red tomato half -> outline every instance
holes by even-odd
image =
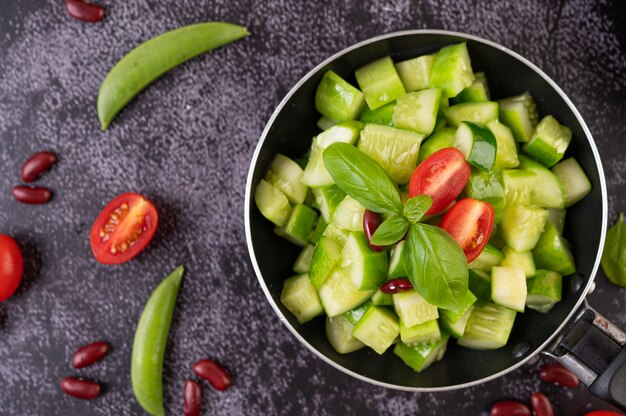
[[[444,148],[432,154],[417,166],[411,177],[409,184],[409,196],[413,197],[417,195],[427,195],[431,197],[433,201],[432,205],[426,213],[428,215],[433,215],[441,212],[449,206],[459,195],[467,183],[471,172],[470,166],[466,161],[464,156],[459,150],[452,148]]]
[[[593,411],[589,413],[586,413],[585,416],[624,416],[620,413],[604,410],[600,410],[598,411]]]
[[[466,198],[459,201],[444,215],[439,225],[443,229],[448,232],[463,250],[467,258],[468,263],[474,260],[480,254],[490,238],[493,228],[495,215],[493,206],[486,202],[470,198]]]
[[[90,244],[97,261],[104,264],[117,264],[125,262],[131,259],[141,252],[151,240],[157,228],[158,216],[156,209],[150,201],[141,195],[133,193],[125,193],[112,200],[101,212],[91,228],[90,237]]]
[[[21,281],[23,273],[23,258],[19,247],[13,238],[7,235],[2,234],[0,237],[0,302],[5,300],[12,296],[18,287]]]

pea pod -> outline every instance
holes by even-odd
[[[187,26],[166,32],[147,41],[135,48],[125,56],[110,70],[101,87],[98,98],[98,114],[102,130],[106,130],[114,117],[131,99],[147,86],[166,72],[180,64],[196,56],[249,35],[247,29],[241,26],[222,22],[208,22]]]
[[[162,373],[164,356],[170,325],[177,296],[184,272],[184,266],[180,266],[159,284],[152,294],[143,311],[136,329],[131,360],[131,378],[133,390],[137,400],[146,412],[156,416],[161,416],[165,414],[163,402]]]

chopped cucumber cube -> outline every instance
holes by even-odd
[[[407,277],[407,273],[402,260],[402,251],[404,244],[404,239],[396,243],[390,252],[389,268],[388,273],[388,278],[391,279],[402,277]]]
[[[350,232],[339,227],[334,223],[330,222],[325,229],[321,237],[327,237],[335,241],[342,249],[345,244]]]
[[[292,209],[287,198],[282,192],[265,180],[261,180],[258,184],[255,190],[255,201],[258,208],[262,215],[276,225],[280,227],[286,224],[291,214]]]
[[[379,288],[381,284],[385,281],[388,267],[387,253],[385,251],[379,252],[373,251],[369,246],[367,239],[362,231],[353,231],[348,238],[344,247],[342,254],[341,267],[349,273],[356,288],[360,290],[374,290]]]
[[[519,164],[517,148],[512,132],[508,127],[497,120],[492,120],[485,125],[494,134],[497,144],[497,148],[495,166],[498,168],[503,169],[516,168]]]
[[[458,149],[464,154],[466,159],[471,165],[484,171],[491,172],[492,168],[494,164],[497,150],[497,144],[494,135],[487,129],[470,122],[462,122],[459,126],[455,135],[454,147]]]
[[[552,168],[552,172],[558,177],[564,188],[565,192],[565,207],[569,207],[582,199],[591,192],[591,183],[583,170],[577,161],[573,158],[569,158],[559,163]]]
[[[465,193],[468,197],[488,202],[493,206],[495,214],[495,224],[499,223],[502,217],[505,204],[504,192],[504,184],[501,171],[485,172],[474,170],[470,175],[468,182],[465,188]]]
[[[448,321],[452,323],[456,322],[474,305],[477,300],[477,298],[472,292],[468,290],[462,302],[458,311],[453,311],[444,309],[440,309],[439,312],[440,318],[444,318]]]
[[[338,124],[334,121],[326,117],[322,116],[316,123],[320,130],[326,130]]]
[[[522,268],[496,266],[492,268],[491,275],[492,300],[497,304],[519,312],[523,312],[525,306],[527,293],[526,280],[526,276]]]
[[[418,164],[437,151],[446,148],[453,147],[455,138],[456,128],[443,128],[430,136],[428,139],[423,142],[419,151]]]
[[[566,213],[566,209],[551,208],[553,209],[548,209],[548,222],[553,223],[556,228],[559,234],[563,234],[565,223]]]
[[[484,307],[474,307],[467,324],[464,335],[459,339],[458,344],[468,348],[484,350],[501,348],[502,346],[506,345],[515,320],[516,312],[502,306],[494,304],[489,304]]]
[[[407,345],[415,345],[433,342],[437,341],[441,339],[441,332],[437,320],[433,320],[429,321],[409,327],[405,326],[402,320],[400,320],[400,337],[402,342]]]
[[[517,252],[510,247],[506,245],[503,249],[504,258],[499,265],[503,267],[519,268],[523,270],[526,278],[530,278],[534,276],[536,272],[536,268],[532,253],[529,251]]]
[[[558,177],[540,163],[533,160],[528,157],[521,155],[519,157],[521,169],[532,172],[536,175],[532,188],[530,196],[530,204],[545,208],[563,208],[565,204],[565,191]]]
[[[511,170],[505,170],[502,172],[505,192],[505,206],[510,207],[518,205],[530,205],[531,199],[531,193],[536,186],[537,176],[534,172],[518,169]]]
[[[341,259],[341,246],[334,240],[328,237],[322,237],[316,246],[312,255],[309,276],[314,287],[319,290],[330,277],[335,267]]]
[[[466,102],[482,102],[489,101],[489,92],[486,77],[484,72],[479,72],[474,74],[475,78],[472,84],[468,87],[467,87],[462,91],[457,96],[452,98],[453,103],[456,104]]]
[[[382,292],[383,291],[377,290],[374,294],[371,299],[372,304],[382,306],[393,306],[393,299],[391,294]]]
[[[360,113],[364,105],[364,94],[346,81],[333,71],[327,71],[322,78],[317,88],[315,96],[315,107],[322,115],[335,122],[356,119]]]
[[[475,78],[472,69],[466,43],[461,43],[448,46],[442,48],[436,53],[431,72],[430,86],[434,88],[440,88],[445,97],[454,97],[460,93],[463,89],[471,85]]]
[[[414,346],[409,346],[401,342],[396,344],[394,348],[394,354],[398,356],[404,363],[418,373],[424,370],[437,361],[441,360],[445,353],[449,335],[445,335],[438,341],[426,344],[421,344]]]
[[[337,206],[342,202],[345,197],[345,193],[336,185],[318,188],[313,188],[312,190],[316,203],[323,218],[326,223],[330,223]]]
[[[429,88],[431,71],[436,56],[434,55],[426,55],[403,61],[394,65],[401,79],[406,91],[416,91]]]
[[[299,204],[303,203],[307,194],[307,187],[301,181],[303,171],[298,164],[289,158],[281,154],[277,154],[271,163],[264,179],[282,192],[288,199],[291,204]]]
[[[548,214],[547,210],[539,208],[535,208],[517,205],[505,208],[502,220],[500,224],[502,236],[508,245],[516,251],[520,252],[532,250],[537,243],[546,223]]]
[[[445,315],[443,309],[440,319],[441,324],[445,330],[449,332],[454,338],[459,339],[464,335],[467,324],[473,310],[474,306],[471,306],[467,311],[454,322],[453,322]]]
[[[317,292],[311,283],[307,274],[303,274],[285,280],[280,299],[282,304],[295,316],[299,323],[304,323],[323,313],[323,309]]]
[[[547,270],[538,270],[534,278],[528,280],[528,294],[526,302],[527,307],[538,311],[542,313],[546,313],[550,311],[555,304],[561,300],[562,288],[562,276],[558,273]]]
[[[535,102],[529,92],[525,92],[517,96],[511,97],[498,101],[499,107],[499,117],[500,121],[511,129],[516,141],[521,142],[528,142],[538,121],[538,114]]]
[[[352,282],[351,275],[341,268],[335,268],[328,279],[318,291],[321,302],[326,313],[330,317],[340,315],[354,308],[367,301],[372,295],[374,291],[362,291],[357,289]]]
[[[428,303],[418,292],[413,289],[393,294],[394,308],[396,312],[404,324],[409,327],[426,322],[430,320],[437,319],[439,316],[437,307]]]
[[[356,231],[363,230],[363,217],[365,209],[361,204],[349,196],[345,196],[343,200],[336,208],[332,217],[332,222],[339,227],[345,230],[352,231]]]
[[[477,270],[488,273],[491,271],[491,268],[500,264],[504,257],[504,255],[501,250],[488,243],[480,254],[475,260],[468,264],[468,267],[471,269]]]
[[[547,269],[555,271],[565,276],[573,274],[576,271],[574,259],[569,247],[567,240],[560,235],[555,225],[551,222],[547,222],[543,231],[532,253],[534,257],[537,267],[541,269]]]
[[[322,217],[318,217],[318,221],[315,227],[311,233],[309,237],[309,240],[311,244],[317,244],[317,243],[320,239],[325,231],[325,230],[328,225],[324,218]]]
[[[362,348],[365,346],[361,341],[353,337],[352,333],[354,326],[342,315],[330,318],[327,318],[325,327],[328,340],[333,348],[340,354],[346,354]]]
[[[423,138],[423,135],[413,132],[396,128],[373,124],[367,124],[361,133],[361,137],[357,148],[362,151],[380,164],[394,182],[401,184],[408,183],[411,176],[416,166],[420,144]]]
[[[392,121],[394,110],[396,106],[396,101],[389,103],[374,110],[370,110],[367,106],[364,110],[359,119],[362,123],[370,123],[390,126],[394,125]]]
[[[316,144],[320,147],[324,149],[335,143],[346,143],[354,145],[358,139],[361,131],[364,125],[361,121],[345,121],[339,123],[332,127],[320,133],[316,138]]]
[[[387,56],[358,69],[354,72],[358,83],[365,96],[368,107],[373,110],[395,100],[406,92],[399,76],[390,57]]]
[[[489,122],[498,118],[498,106],[497,102],[488,101],[484,102],[471,102],[456,104],[444,110],[444,114],[448,125],[455,126],[459,126],[463,121],[470,122],[482,125],[485,125]]]
[[[299,274],[308,273],[310,269],[312,257],[316,247],[310,244],[303,248],[296,260],[293,267],[293,271]]]
[[[370,347],[379,354],[383,354],[393,343],[400,332],[400,329],[397,316],[390,310],[382,306],[371,305],[355,326],[352,335],[366,345]]]
[[[562,125],[553,117],[549,115],[543,118],[536,127],[534,132],[529,141],[523,147],[524,151],[534,157],[547,167],[551,167],[561,160],[571,140],[572,134],[571,130],[567,127]]]
[[[313,229],[316,220],[318,216],[317,212],[311,208],[303,204],[297,204],[293,209],[288,221],[284,226],[275,228],[276,234],[299,246],[304,247],[308,244],[309,237]]]
[[[341,315],[347,319],[352,325],[356,325],[356,324],[363,316],[367,311],[372,304],[372,303],[368,301],[349,311]]]
[[[437,88],[408,93],[397,98],[392,120],[394,127],[414,131],[423,135],[427,136],[431,134],[435,126],[441,95],[441,90]]]
[[[475,295],[476,299],[474,306],[483,307],[490,303],[491,303],[491,275],[479,270],[475,270],[469,269],[469,277],[468,286],[471,293]]]

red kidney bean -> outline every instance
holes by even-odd
[[[19,202],[26,204],[44,204],[49,202],[52,198],[52,193],[49,189],[42,187],[15,186],[13,189],[13,197]]]
[[[399,278],[391,280],[384,283],[379,289],[384,293],[392,294],[412,289],[413,287],[411,283],[408,279],[404,278]]]
[[[40,152],[36,153],[26,160],[21,169],[21,177],[24,182],[33,182],[52,167],[57,162],[57,156],[51,152]]]
[[[564,367],[557,363],[551,363],[543,366],[540,370],[540,378],[542,381],[551,383],[566,387],[575,388],[580,384],[579,379],[572,373]]]
[[[371,244],[371,238],[374,233],[378,228],[382,222],[382,218],[380,214],[371,211],[366,209],[364,213],[363,220],[363,228],[369,245],[372,250],[379,252],[383,251],[384,247],[379,246]]]
[[[527,405],[521,402],[512,400],[504,400],[496,403],[492,406],[490,416],[532,416],[531,410],[529,409]]]
[[[89,400],[97,398],[100,395],[101,387],[99,383],[82,379],[75,377],[66,377],[61,380],[60,386],[63,392],[68,395],[80,399]]]
[[[69,15],[74,18],[86,22],[94,23],[100,21],[104,18],[105,14],[105,10],[102,6],[84,1],[85,0],[66,0],[66,9]]]
[[[533,410],[535,416],[554,416],[554,412],[550,401],[545,395],[539,392],[536,392],[531,395],[530,400]]]
[[[101,360],[109,353],[110,349],[110,345],[105,342],[95,342],[84,346],[75,351],[74,356],[73,354],[72,364],[74,368],[83,368],[91,365]]]
[[[200,416],[201,412],[201,386],[197,382],[190,380],[186,380],[184,388],[184,416]]]
[[[227,370],[217,363],[209,359],[204,359],[194,364],[192,368],[196,375],[208,381],[216,390],[223,391],[230,387],[232,380]]]

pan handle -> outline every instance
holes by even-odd
[[[590,392],[626,412],[626,334],[593,309],[585,301],[568,326],[543,353],[553,358],[576,375],[585,385],[589,386]]]

